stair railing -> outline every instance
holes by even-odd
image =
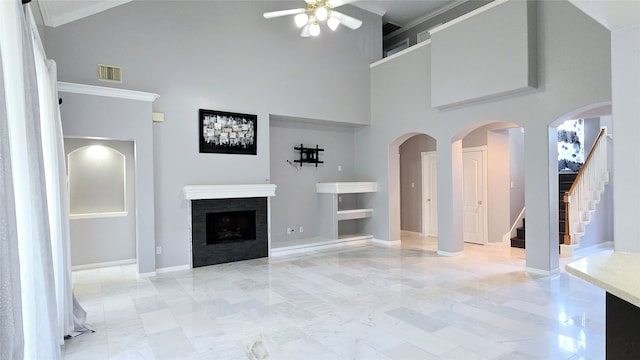
[[[578,244],[580,238],[584,233],[586,223],[590,220],[591,213],[595,208],[601,194],[608,180],[607,148],[605,139],[606,133],[606,128],[602,128],[594,144],[569,191],[565,193],[563,198],[566,212],[565,225],[565,233],[563,241],[564,245],[571,245]]]

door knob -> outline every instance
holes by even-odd
[[[427,202],[431,202],[431,198],[429,198],[425,201]]]
[[[478,205],[482,205],[483,204],[482,200],[479,200],[478,203]]]

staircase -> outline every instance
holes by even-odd
[[[566,207],[564,200],[565,194],[569,191],[575,180],[577,173],[560,173],[559,176],[559,245],[564,243],[566,225],[565,222],[567,218]]]
[[[558,246],[564,243],[565,233],[566,225],[565,227],[566,215],[566,206],[564,199],[565,194],[569,191],[575,180],[577,173],[560,173],[559,176],[559,241]],[[517,234],[516,237],[511,238],[511,247],[526,249],[525,242],[525,219],[523,219],[523,226],[516,229]]]
[[[524,218],[522,219],[523,223],[522,227],[520,227],[516,228],[516,233],[517,233],[516,237],[511,238],[511,247],[520,248],[524,249],[525,247],[525,225],[526,223]]]
[[[560,242],[562,244],[561,249],[563,254],[570,255],[573,249],[579,246],[580,238],[585,232],[586,225],[590,222],[592,213],[594,212],[606,185],[609,180],[609,174],[607,164],[607,149],[606,134],[606,129],[602,128],[589,154],[570,188],[563,197],[565,205],[560,208],[561,211],[565,209],[568,211],[564,216],[566,220],[563,224],[564,231],[563,238]]]
[[[609,174],[607,164],[606,128],[602,128],[579,173],[559,173],[559,249],[561,253],[569,255],[574,247],[579,246],[580,237],[584,234],[585,228],[590,221],[592,215],[609,180]],[[525,248],[525,227],[523,218],[523,226],[516,229],[518,235],[511,239],[511,247]]]

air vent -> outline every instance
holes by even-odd
[[[385,36],[397,30],[402,28],[402,26],[389,22],[388,22],[383,25],[383,36]]]
[[[121,67],[99,64],[98,67],[98,79],[101,81],[115,82],[122,83],[122,71]]]

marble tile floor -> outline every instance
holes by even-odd
[[[536,277],[525,272],[524,250],[497,246],[465,245],[465,254],[455,257],[441,257],[436,255],[437,239],[404,236],[401,247],[365,245],[276,259],[260,259],[206,267],[138,279],[133,265],[73,272],[74,292],[88,313],[88,322],[98,331],[68,340],[63,347],[64,359],[399,359],[604,359],[604,292],[597,288],[562,271],[555,277]]]

